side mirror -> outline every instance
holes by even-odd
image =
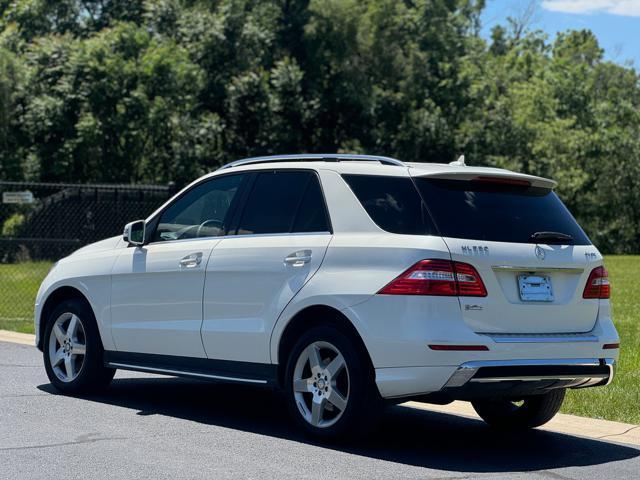
[[[125,225],[123,235],[123,240],[130,245],[134,245],[139,246],[144,244],[145,238],[145,220],[139,220],[137,221],[131,222]]]

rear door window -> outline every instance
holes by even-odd
[[[314,172],[306,171],[298,171],[277,170],[256,173],[256,178],[242,214],[237,231],[237,235],[287,233],[296,232],[325,232],[329,230],[327,213],[317,176]]]
[[[557,232],[570,235],[575,245],[589,245],[590,241],[568,210],[554,192],[547,188],[522,185],[499,184],[487,182],[438,179],[416,178],[415,182],[427,205],[442,236],[455,238],[520,243],[537,243],[530,238],[535,232]]]

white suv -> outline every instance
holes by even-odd
[[[386,157],[332,154],[265,157],[237,161],[193,182],[145,220],[127,224],[124,235],[92,244],[59,261],[43,282],[36,299],[35,330],[49,379],[62,392],[77,393],[108,385],[116,368],[282,388],[296,422],[316,436],[333,437],[370,427],[380,404],[413,400],[442,403],[468,399],[486,422],[497,427],[528,428],[546,423],[560,408],[566,389],[608,385],[619,350],[619,339],[611,319],[608,280],[602,257],[555,194],[552,180],[498,169],[452,164],[405,163]]]

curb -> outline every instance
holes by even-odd
[[[542,430],[599,440],[616,442],[640,446],[640,426],[636,425],[598,419],[594,419],[565,414],[558,414],[547,424],[539,428]],[[401,405],[412,408],[453,415],[457,415],[480,420],[470,403],[457,401],[447,405],[436,405],[413,402],[407,402]],[[35,346],[35,335],[2,330],[0,330],[0,341],[15,343],[26,345]]]
[[[610,441],[640,446],[640,426],[618,422],[577,416],[566,414],[557,414],[550,422],[539,428],[541,430],[604,441]],[[456,401],[447,405],[437,405],[414,402],[409,402],[402,404],[408,407],[435,412],[462,416],[482,421],[469,402]]]
[[[26,345],[35,346],[35,335],[16,332],[4,330],[0,330],[0,341],[15,343]]]

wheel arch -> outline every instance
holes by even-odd
[[[38,320],[40,333],[37,346],[38,349],[43,350],[43,341],[46,324],[47,319],[56,306],[65,300],[77,299],[86,303],[93,313],[95,318],[95,312],[91,304],[85,295],[78,289],[72,286],[65,285],[58,287],[49,294],[46,299],[41,310],[40,315]]]
[[[375,379],[375,372],[369,352],[360,334],[349,318],[343,313],[337,309],[326,305],[318,304],[305,307],[293,315],[284,328],[278,340],[277,353],[277,381],[281,387],[284,383],[284,377],[287,361],[287,357],[299,337],[306,331],[318,325],[328,325],[333,326],[352,339],[366,364],[373,380]]]

